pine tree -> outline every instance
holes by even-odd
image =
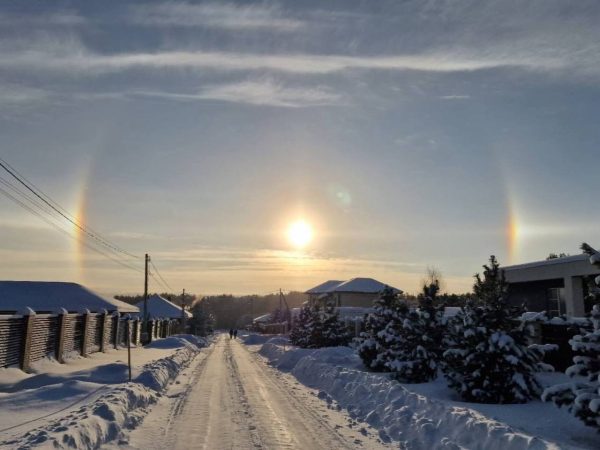
[[[419,308],[406,314],[405,318],[395,330],[396,338],[392,341],[389,351],[390,356],[386,363],[386,367],[393,372],[396,379],[403,382],[418,383],[430,381],[437,377],[439,362],[441,355],[441,346],[443,331],[443,305],[435,305],[435,299],[439,290],[439,283],[436,279],[423,286],[423,291],[419,298],[420,304]]]
[[[594,330],[584,335],[576,335],[569,342],[577,355],[573,358],[574,364],[568,368],[566,373],[570,376],[578,375],[587,377],[588,382],[576,382],[557,385],[547,388],[542,395],[542,401],[552,401],[559,407],[566,406],[569,411],[587,425],[600,429],[600,305],[594,305],[592,312],[592,319],[594,326]]]
[[[351,336],[344,323],[340,321],[337,313],[333,311],[322,311],[318,304],[312,305],[305,305],[301,310],[298,318],[295,322],[290,334],[290,342],[302,348],[316,348],[348,345],[351,340]]]
[[[516,313],[505,303],[508,285],[495,257],[491,255],[489,265],[484,265],[483,279],[478,273],[475,277],[474,292],[476,301],[470,301],[448,325],[445,343],[447,350],[443,353],[442,369],[450,387],[456,390],[464,400],[482,403],[523,403],[539,395],[541,388],[534,373],[546,367],[540,363],[542,355],[541,350],[527,347],[528,327],[524,324],[517,326],[512,319]]]
[[[312,310],[311,305],[307,303],[300,310],[299,316],[294,322],[292,329],[291,328],[289,339],[292,344],[302,348],[307,348],[309,344],[309,340],[310,330],[308,325],[311,321],[312,315]]]
[[[357,340],[358,344],[357,348],[358,353],[366,367],[375,371],[387,371],[390,369],[386,365],[386,361],[391,357],[388,353],[388,349],[391,342],[395,337],[394,329],[397,322],[403,320],[408,311],[407,305],[400,301],[393,289],[386,287],[382,292],[378,299],[374,301],[374,311],[366,316],[365,325],[365,329]]]
[[[352,341],[352,336],[345,324],[341,321],[339,319],[337,312],[330,311],[332,312],[326,312],[322,320],[322,337],[323,341],[321,346],[325,347],[344,346],[348,345]]]

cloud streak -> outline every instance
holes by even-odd
[[[254,105],[293,108],[332,105],[341,104],[341,96],[323,87],[289,87],[269,79],[260,81],[247,81],[235,83],[216,84],[205,87],[199,93],[191,94],[160,92],[138,92],[137,95],[156,97],[182,101],[196,101],[213,100]]]
[[[205,69],[219,71],[272,71],[310,75],[338,73],[347,70],[406,70],[436,72],[463,72],[511,66],[532,69],[555,69],[566,68],[565,61],[551,56],[534,59],[517,55],[512,56],[482,57],[448,53],[428,53],[412,55],[350,56],[332,54],[328,55],[290,53],[272,54],[245,53],[214,51],[174,51],[127,53],[104,55],[92,53],[83,48],[74,48],[72,43],[59,43],[58,45],[26,49],[18,52],[1,52],[0,57],[0,67],[8,69],[48,70],[65,74],[79,74],[83,73],[96,74],[113,73],[136,69]]]
[[[131,18],[132,23],[140,25],[168,27],[206,27],[240,31],[247,30],[263,30],[289,32],[301,29],[305,24],[301,21],[284,17],[280,7],[274,4],[237,5],[229,3],[212,3],[192,4],[184,2],[170,2],[161,4],[137,6],[133,10]]]

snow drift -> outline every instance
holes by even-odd
[[[94,401],[68,413],[64,416],[50,422],[19,437],[0,442],[0,447],[26,449],[36,448],[61,449],[71,448],[84,449],[95,449],[105,443],[120,438],[123,429],[135,427],[143,418],[152,404],[156,403],[161,391],[190,363],[203,346],[208,345],[206,340],[189,335],[179,335],[155,341],[149,347],[176,349],[173,353],[163,358],[147,363],[133,382],[119,384],[108,387],[103,395]]]
[[[518,431],[471,408],[466,403],[464,407],[457,406],[457,402],[448,402],[411,392],[399,383],[390,379],[388,375],[366,372],[355,350],[347,347],[336,347],[313,350],[292,348],[285,351],[279,339],[266,342],[261,348],[260,354],[267,358],[271,364],[281,370],[288,371],[305,385],[320,390],[318,397],[331,401],[346,409],[351,417],[364,421],[379,431],[380,438],[385,441],[399,441],[404,449],[446,449],[526,450],[558,449],[562,446],[539,437]],[[418,385],[427,386],[434,383]]]

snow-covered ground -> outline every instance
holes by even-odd
[[[387,375],[367,372],[353,349],[342,347],[313,350],[296,348],[288,345],[283,337],[270,338],[251,334],[242,336],[251,350],[257,351],[269,361],[272,366],[284,372],[288,372],[305,385],[319,390],[319,397],[330,403],[335,403],[345,409],[351,417],[367,422],[379,435],[382,440],[396,442],[401,448],[416,449],[483,449],[487,450],[589,449],[600,448],[600,436],[591,428],[585,426],[578,420],[551,404],[535,401],[526,404],[508,405],[486,405],[461,402],[446,385],[441,375],[435,382],[419,384],[402,384],[389,379]],[[564,373],[540,374],[541,381],[546,385],[567,381]]]
[[[132,383],[128,383],[127,349],[113,350],[106,353],[95,353],[86,358],[77,357],[62,365],[50,359],[35,363],[32,374],[26,374],[17,369],[0,369],[0,448],[94,448],[105,442],[119,437],[124,428],[135,426],[147,411],[148,406],[156,402],[161,392],[195,356],[207,342],[194,336],[182,335],[159,340],[144,348],[132,348]]]
[[[319,399],[317,391],[305,387],[291,376],[269,366],[245,346],[223,334],[210,349],[194,362],[165,393],[140,426],[124,436],[120,442],[106,445],[105,449],[177,449],[232,450],[264,449],[268,450],[295,449],[310,450],[367,449],[374,450],[397,447],[381,442],[376,433],[368,432],[366,423],[350,418],[337,408],[334,402],[327,403]]]

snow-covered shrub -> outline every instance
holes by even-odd
[[[326,312],[322,317],[322,340],[321,345],[317,345],[317,347],[328,347],[347,346],[352,340],[352,335],[345,324],[339,320],[338,312]]]
[[[312,316],[311,306],[307,303],[300,310],[299,316],[294,322],[290,332],[289,339],[292,344],[302,348],[308,348],[308,340],[310,332],[309,324],[311,320]]]
[[[375,371],[390,371],[385,362],[393,358],[389,352],[390,345],[397,337],[395,330],[401,324],[408,313],[408,307],[391,288],[385,288],[374,303],[374,311],[367,315],[365,322],[365,329],[357,339],[357,347],[358,353],[366,367]]]
[[[333,311],[322,311],[317,303],[314,305],[306,305],[301,309],[300,314],[290,333],[290,342],[302,348],[317,348],[349,345],[351,339],[351,335],[339,318],[337,313]]]
[[[394,331],[397,337],[392,341],[388,351],[389,357],[385,363],[387,368],[394,373],[394,377],[402,382],[417,383],[430,381],[437,377],[439,362],[441,355],[441,344],[444,327],[443,320],[443,306],[437,305],[435,301],[436,295],[439,290],[439,285],[437,281],[423,287],[423,292],[419,297],[420,304],[418,309],[407,313],[404,319]]]
[[[592,317],[594,325],[594,330],[584,335],[576,335],[569,341],[573,349],[577,354],[573,359],[574,364],[568,368],[566,373],[570,376],[578,375],[587,377],[588,382],[576,382],[556,385],[545,389],[541,400],[554,402],[559,407],[566,406],[570,412],[581,420],[587,425],[600,429],[600,305],[594,305],[592,312]]]
[[[443,355],[442,369],[450,387],[456,390],[464,400],[482,403],[522,403],[538,396],[541,391],[541,387],[535,376],[535,372],[550,369],[541,360],[543,353],[539,347],[528,347],[527,342],[529,328],[527,324],[512,320],[516,315],[514,309],[509,307],[506,302],[507,284],[496,258],[491,255],[489,265],[484,265],[483,279],[478,273],[475,277],[474,292],[476,300],[467,303],[455,317],[449,321],[444,341],[446,350]]]

